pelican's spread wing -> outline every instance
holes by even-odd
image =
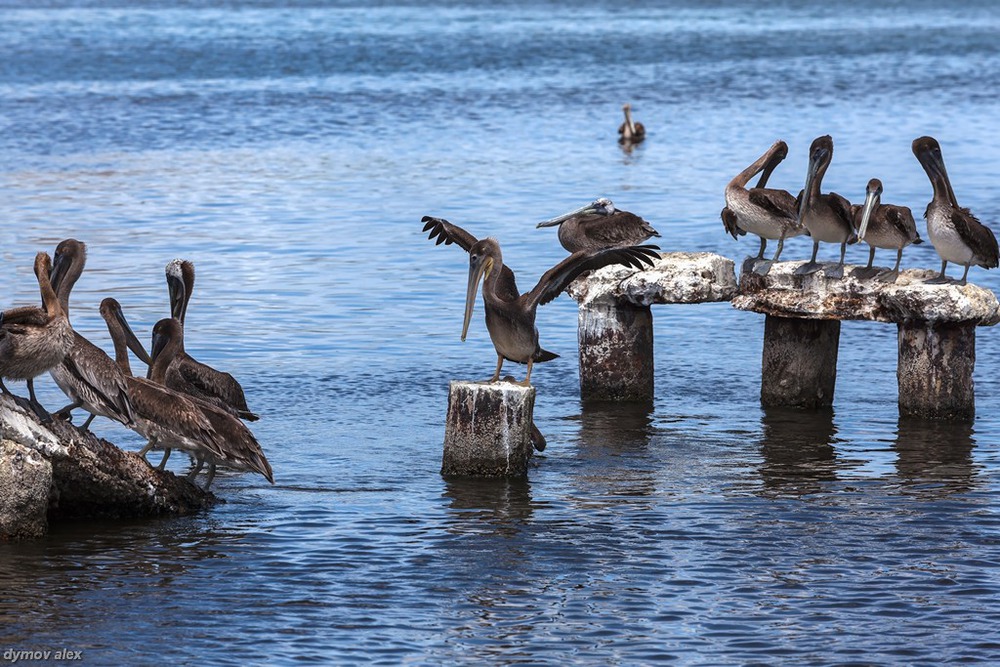
[[[655,259],[659,259],[658,246],[652,245],[643,245],[615,248],[583,250],[572,254],[543,275],[536,286],[525,296],[529,304],[542,305],[556,298],[581,273],[610,265],[618,264],[642,270],[653,265]]]
[[[428,238],[435,240],[436,244],[444,243],[446,246],[454,243],[467,252],[476,243],[478,239],[460,227],[449,222],[443,219],[430,216],[424,216],[420,221],[425,223],[423,231],[430,232]]]
[[[434,240],[438,246],[443,243],[447,245],[454,243],[467,252],[479,240],[460,227],[440,218],[425,215],[420,221],[425,223],[422,231],[429,232],[428,238]],[[507,301],[514,301],[519,295],[514,274],[505,264],[501,271],[497,293],[500,298]]]

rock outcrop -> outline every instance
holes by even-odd
[[[186,514],[206,508],[217,502],[217,497],[169,471],[156,471],[135,453],[123,451],[113,444],[88,433],[82,433],[70,423],[58,421],[43,425],[6,396],[0,396],[0,540],[37,537],[45,533],[49,522],[83,519],[135,518]]]

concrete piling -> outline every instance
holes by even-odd
[[[496,383],[451,381],[449,391],[444,447],[441,474],[447,476],[523,476],[527,474],[528,463],[532,453],[532,432],[535,389],[507,382]]]

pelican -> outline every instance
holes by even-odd
[[[517,294],[512,273],[503,263],[499,242],[492,238],[477,240],[460,228],[444,220],[424,216],[425,231],[430,231],[429,238],[446,243],[454,242],[467,249],[471,258],[464,319],[461,339],[465,341],[480,281],[483,281],[483,297],[486,314],[486,324],[498,356],[496,370],[490,382],[498,381],[504,360],[527,364],[527,375],[520,385],[529,386],[533,363],[551,360],[559,356],[541,348],[535,321],[537,307],[554,299],[582,272],[613,264],[621,264],[640,269],[653,264],[653,259],[658,257],[655,246],[638,246],[577,251],[544,274],[534,288],[524,294]]]
[[[124,377],[119,367],[105,352],[74,330],[72,345],[63,360],[48,371],[56,384],[73,402],[57,411],[57,415],[69,418],[72,410],[81,407],[91,414],[79,429],[86,432],[96,415],[108,417],[128,426],[133,425],[133,417]],[[69,298],[72,289],[82,273],[86,260],[86,244],[74,239],[66,239],[58,244],[55,251],[51,281],[54,290],[65,313],[69,317]]]
[[[642,142],[645,137],[645,129],[642,123],[634,122],[631,115],[631,104],[625,103],[622,108],[624,113],[625,119],[618,129],[619,137],[619,143],[624,144],[634,144]]]
[[[209,463],[209,471],[205,489],[209,487],[215,475],[217,464],[238,470],[256,472],[264,476],[270,483],[274,484],[272,469],[255,437],[242,421],[227,410],[219,407],[212,402],[191,397],[192,401],[208,420],[223,442],[222,451],[207,451],[198,453],[198,463],[192,475],[197,475],[205,463]],[[151,368],[161,361],[168,367],[175,356],[183,353],[182,325],[176,318],[165,318],[156,323],[153,330],[153,344],[154,354]]]
[[[892,270],[879,276],[879,282],[894,282],[899,272],[903,248],[911,244],[919,244],[923,242],[918,233],[911,210],[904,206],[881,204],[880,198],[884,187],[879,179],[873,178],[868,182],[864,206],[855,206],[854,220],[859,241],[867,242],[870,246],[869,259],[866,268],[856,270],[855,275],[870,276],[879,271],[872,268],[876,248],[897,249],[896,263]]]
[[[732,179],[726,187],[725,194],[726,206],[720,214],[726,230],[735,238],[748,232],[760,236],[760,248],[757,256],[752,259],[755,272],[766,276],[773,264],[778,261],[783,248],[784,240],[804,233],[805,229],[799,224],[796,199],[786,190],[765,188],[766,184],[775,167],[787,156],[788,150],[786,142],[778,140],[763,155]],[[778,247],[772,260],[763,260],[768,239],[778,239]],[[747,185],[754,175],[762,171],[762,175],[756,187],[748,189]]]
[[[635,214],[617,209],[608,198],[599,198],[590,204],[546,221],[537,224],[536,228],[559,226],[558,237],[562,246],[571,253],[587,250],[637,245],[654,236],[659,237],[659,233],[643,219]]]
[[[994,233],[974,216],[969,209],[959,206],[946,171],[938,142],[930,136],[924,136],[913,141],[912,150],[930,179],[933,189],[933,196],[925,212],[929,238],[943,262],[940,275],[926,282],[933,283],[944,283],[949,281],[945,274],[947,263],[951,262],[964,265],[965,269],[959,284],[965,284],[970,266],[974,264],[989,269],[998,267],[998,244]]]
[[[33,385],[33,379],[60,363],[73,344],[73,331],[65,312],[51,285],[52,260],[47,253],[41,252],[36,255],[34,270],[39,285],[43,308],[31,306],[12,309],[0,314],[0,391],[13,397],[18,404],[31,409],[43,423],[51,421],[51,416],[37,400]],[[13,395],[3,383],[2,378],[26,380],[30,398],[28,401]]]
[[[813,274],[823,266],[816,261],[820,241],[841,244],[840,263],[832,270],[826,271],[826,276],[832,278],[842,278],[847,244],[857,242],[857,236],[854,231],[852,210],[850,202],[837,193],[821,194],[822,180],[832,159],[833,151],[833,140],[828,134],[814,140],[810,148],[810,155],[807,176],[799,207],[799,219],[813,239],[813,249],[810,261],[796,269],[794,273],[800,275]]]
[[[202,399],[249,421],[256,421],[260,417],[249,410],[242,386],[231,374],[217,370],[196,360],[185,352],[183,342],[183,328],[186,312],[194,286],[194,266],[190,261],[175,259],[168,263],[165,268],[172,316],[183,325],[178,335],[180,349],[169,363],[157,363],[157,349],[152,351],[153,366],[148,369],[147,378],[175,390]]]

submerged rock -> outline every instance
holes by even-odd
[[[43,426],[6,396],[0,396],[0,540],[36,537],[45,533],[48,522],[75,519],[119,519],[188,514],[211,506],[218,500],[183,477],[151,468],[138,454],[124,451],[113,444],[90,433],[81,433],[70,423],[57,421]]]

